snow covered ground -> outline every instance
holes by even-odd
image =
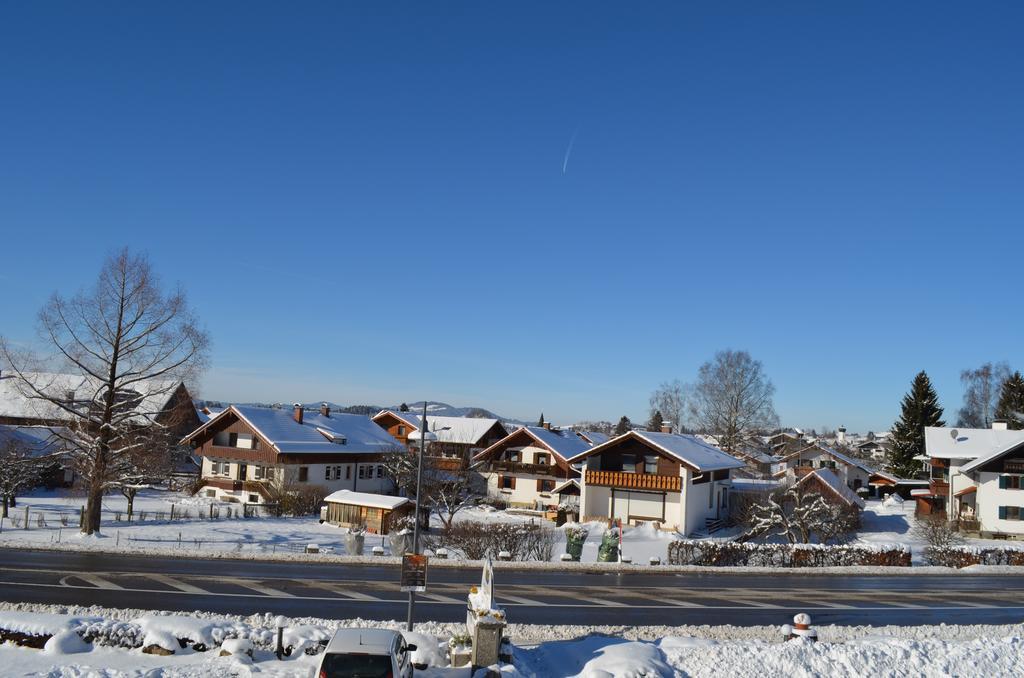
[[[345,555],[345,529],[318,522],[315,518],[227,517],[229,507],[237,517],[241,506],[170,492],[146,489],[136,498],[134,506],[136,521],[127,523],[127,500],[118,493],[104,498],[102,534],[84,538],[78,531],[78,514],[84,498],[68,492],[40,492],[21,498],[2,527],[0,546],[29,546],[148,553],[165,551],[180,556],[194,555],[244,557],[293,553],[303,553],[308,544],[317,544],[324,554]],[[624,553],[636,563],[647,563],[652,555],[665,561],[668,541],[677,538],[673,533],[655,531],[652,527],[626,528],[623,537]],[[457,520],[527,522],[534,518],[479,507],[464,510],[457,515]],[[595,562],[604,527],[601,523],[590,524],[582,558],[583,562]],[[367,534],[363,552],[368,556],[374,546],[381,546],[390,554],[388,539]],[[554,560],[558,560],[564,549],[564,539],[556,545]],[[25,507],[29,512],[29,529],[23,529]],[[210,520],[210,506],[222,517]],[[170,521],[172,505],[177,519]],[[45,526],[38,521],[43,516]]]
[[[819,642],[783,641],[779,627],[684,626],[650,627],[527,626],[511,624],[508,630],[514,644],[514,666],[503,667],[502,674],[511,678],[575,676],[839,676],[969,676],[1024,675],[1024,625],[982,626],[851,627],[819,626]],[[0,604],[0,628],[32,633],[59,634],[43,651],[8,645],[0,646],[0,662],[4,675],[82,677],[205,676],[313,676],[318,657],[299,654],[279,662],[268,649],[260,649],[273,627],[269,616],[236,617],[201,614],[186,616],[143,611]],[[114,625],[121,621],[150,635],[206,637],[212,639],[226,630],[251,635],[256,641],[255,657],[219,657],[214,645],[203,653],[175,646],[176,654],[168,657],[150,656],[137,649],[94,647],[69,637],[82,623]],[[448,668],[442,650],[450,636],[465,630],[461,624],[420,623],[410,641],[420,646],[416,660],[431,665],[417,676],[468,678],[469,670]],[[319,638],[342,626],[402,627],[398,622],[306,619],[292,620],[287,642]]]
[[[882,500],[868,500],[862,515],[862,526],[857,536],[859,542],[878,544],[902,544],[911,547],[914,566],[925,565],[924,550],[927,544],[914,534],[914,526],[916,522],[914,502],[909,500],[901,502],[898,496]],[[966,538],[965,543],[970,545],[1011,548],[1015,547],[1013,542]]]

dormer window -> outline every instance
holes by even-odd
[[[317,431],[327,439],[332,442],[341,445],[347,444],[347,438],[342,434],[331,431],[323,428],[317,427]]]

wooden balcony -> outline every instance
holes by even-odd
[[[267,499],[271,496],[270,490],[264,481],[255,481],[249,480],[243,481],[225,477],[205,477],[201,480],[205,486],[215,487],[227,491],[241,491],[257,493]]]
[[[491,462],[489,469],[493,472],[499,472],[517,474],[556,476],[557,467],[553,465],[543,464],[531,464],[501,460]]]
[[[617,472],[613,471],[587,470],[585,481],[587,485],[605,486],[630,489],[680,492],[681,486],[681,478],[677,476],[670,476],[651,474],[644,474]]]

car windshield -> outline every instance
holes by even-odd
[[[386,678],[392,675],[391,672],[392,666],[390,657],[385,655],[351,654],[337,654],[333,653],[325,655],[320,674],[320,678]]]

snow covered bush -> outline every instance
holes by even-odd
[[[748,527],[746,532],[740,541],[781,535],[790,543],[839,543],[847,541],[860,525],[860,513],[858,507],[828,501],[808,483],[797,483],[772,493],[763,495],[752,504],[742,507],[739,520]]]
[[[925,561],[932,565],[960,568],[977,565],[1024,566],[1024,546],[1018,548],[1010,547],[986,547],[968,546],[957,544],[948,544],[939,546],[929,546],[924,549]]]
[[[804,567],[857,566],[897,566],[906,567],[911,565],[911,553],[908,547],[900,545],[872,545],[768,544],[761,544],[696,540],[680,540],[669,543],[668,560],[671,565],[783,567],[799,568]]]
[[[524,523],[502,523],[471,521],[459,521],[437,539],[438,545],[460,553],[467,559],[478,560],[489,556],[495,558],[503,551],[508,552],[513,560],[531,560],[550,561],[554,555],[555,546],[558,541],[558,531],[547,526]]]
[[[964,544],[964,538],[955,528],[953,523],[947,521],[944,517],[935,515],[923,516],[917,520],[912,529],[913,535],[932,547],[944,548]]]

